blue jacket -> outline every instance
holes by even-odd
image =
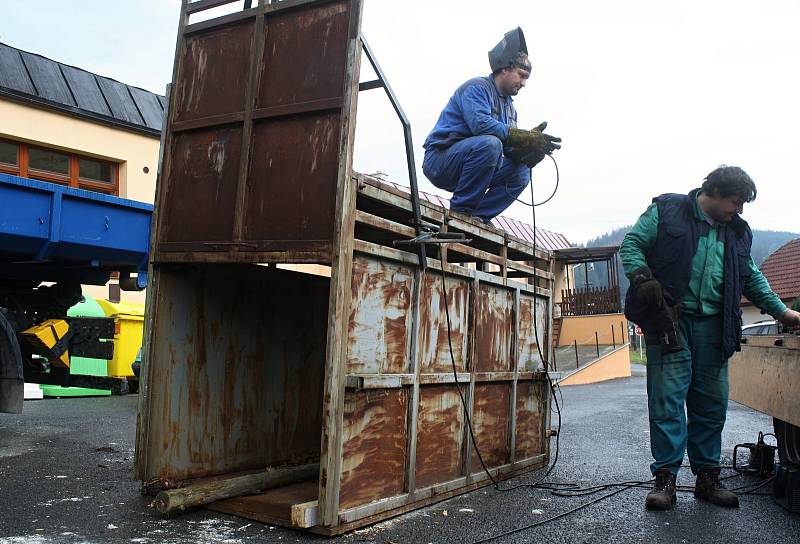
[[[511,96],[502,96],[496,86],[492,76],[472,78],[457,89],[441,113],[439,119],[424,143],[423,147],[427,150],[431,148],[445,148],[465,138],[480,135],[494,135],[505,143],[509,127],[516,127],[517,115]]]
[[[687,195],[677,194],[664,194],[654,199],[659,212],[658,236],[655,246],[647,257],[647,263],[654,276],[664,286],[669,304],[673,304],[682,300],[688,289],[691,277],[692,261],[700,237],[707,236],[711,227],[708,222],[697,218],[694,212],[697,189]],[[723,268],[723,352],[726,359],[740,349],[741,323],[740,302],[745,282],[751,273],[749,263],[753,232],[744,220],[737,215],[725,230]],[[639,303],[633,293],[633,289],[629,289],[625,300],[625,314],[632,321],[640,325],[644,330],[657,332],[650,310]]]

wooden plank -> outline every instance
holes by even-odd
[[[550,252],[537,248],[534,250],[533,244],[527,241],[514,237],[510,236],[507,242],[507,246],[511,249],[528,255],[536,259],[539,259],[543,261],[548,262],[552,260],[552,256]]]
[[[260,15],[256,18],[253,38],[255,54],[250,56],[248,80],[245,96],[242,139],[245,144],[241,152],[234,213],[234,220],[233,241],[240,241],[244,239],[246,207],[246,202],[248,195],[248,174],[250,166],[250,159],[253,147],[253,106],[258,89],[259,81],[259,69],[263,60],[264,51],[265,19],[263,15],[263,5],[258,11]]]
[[[173,119],[172,97],[176,75],[182,55],[178,54],[185,48],[182,30],[188,22],[185,0],[181,2],[176,48],[176,54],[173,63],[173,78],[167,89],[167,98],[161,135],[156,178],[155,202],[151,224],[153,230],[149,243],[148,284],[146,292],[146,308],[154,309],[159,289],[159,279],[160,271],[153,258],[158,241],[158,235],[161,231],[160,205],[165,190],[164,177],[165,168],[169,167],[169,156],[164,153],[167,142],[171,143],[172,139],[169,127]],[[152,350],[151,339],[155,325],[155,311],[148,311],[145,315],[142,349],[142,359],[140,373],[140,392],[138,398],[136,429],[136,443],[134,457],[134,474],[137,479],[144,481],[147,473],[149,444],[151,438],[150,417],[152,402],[150,391],[152,363],[151,365]]]
[[[314,113],[329,110],[337,110],[342,107],[343,101],[339,96],[333,98],[329,98],[270,107],[253,109],[252,118],[258,120],[284,116],[302,114]]]
[[[355,252],[413,265],[417,265],[419,261],[416,254],[400,250],[361,240],[356,239],[353,246]],[[447,274],[470,278],[475,277],[476,271],[468,268],[455,265],[445,264],[445,270]],[[441,269],[441,264],[439,260],[428,258],[427,265],[431,272]]]
[[[403,225],[387,219],[360,210],[356,210],[356,222],[359,223],[368,225],[387,232],[410,238],[416,236],[415,229],[409,226]]]
[[[220,263],[246,264],[250,263],[257,264],[275,264],[291,263],[298,264],[307,263],[328,265],[332,262],[330,246],[324,251],[244,251],[234,254],[230,251],[185,251],[167,252],[159,251],[153,254],[154,260],[160,263],[205,263],[209,264]]]
[[[748,344],[742,345],[742,351],[734,355],[729,361],[730,399],[796,426],[800,426],[800,347],[791,347],[791,344],[798,345],[799,338],[786,337],[784,343],[787,347],[773,345],[775,337],[756,340],[753,336],[747,338]],[[751,342],[763,344],[753,346]]]
[[[319,473],[319,465],[316,463],[300,466],[278,467],[257,473],[196,483],[180,488],[161,491],[155,499],[154,504],[159,513],[163,515],[185,510],[214,502],[220,500],[253,494],[257,492],[281,487],[301,481],[317,480]]]
[[[412,212],[412,207],[410,195],[396,190],[385,185],[365,177],[358,177],[358,193],[378,201],[392,206],[410,213]],[[444,217],[443,208],[431,204],[425,201],[420,201],[420,211],[422,218],[438,224],[442,224]]]
[[[290,527],[307,529],[318,524],[318,505],[317,496],[319,485],[316,479],[271,490],[261,494],[219,501],[207,506],[212,510],[244,517],[265,523],[274,524]]]
[[[232,25],[248,19],[252,19],[255,15],[256,7],[250,10],[235,12],[208,20],[190,24],[186,26],[183,35],[187,37],[191,35],[206,31],[210,31],[221,28],[226,25]]]
[[[497,382],[495,381],[506,382],[512,381],[516,378],[516,373],[512,371],[504,371],[500,372],[475,372],[475,380],[477,383],[490,382]]]
[[[340,490],[342,470],[345,394],[345,363],[347,355],[347,315],[350,305],[355,205],[355,185],[351,181],[352,162],[356,107],[361,54],[360,33],[362,6],[362,0],[350,0],[346,82],[341,126],[342,134],[339,152],[340,161],[337,179],[336,210],[331,286],[328,309],[329,315],[324,393],[322,441],[320,466],[321,470],[319,486],[319,515],[321,524],[330,527],[338,525]]]
[[[311,528],[313,532],[330,536],[352,530],[362,526],[367,525],[448,499],[456,495],[465,493],[492,484],[486,473],[482,471],[449,482],[418,490],[411,494],[405,494],[383,499],[367,505],[343,511],[341,516],[342,524],[333,531],[320,527]],[[546,464],[545,456],[541,455],[532,458],[488,470],[495,479],[501,481],[537,469]]]
[[[214,115],[183,121],[178,121],[172,124],[172,131],[175,133],[184,131],[215,128],[223,125],[241,123],[246,115],[242,112],[233,112],[224,114]]]
[[[509,454],[509,460],[513,463],[516,459],[517,450],[516,446],[517,440],[517,421],[518,415],[517,405],[520,363],[520,300],[522,296],[520,290],[516,289],[514,293],[514,347],[512,355],[513,380],[510,403],[509,440],[510,451]]]
[[[420,302],[423,271],[419,269],[415,272],[414,291],[412,306],[412,324],[410,357],[413,374],[413,383],[407,423],[408,435],[406,465],[406,491],[412,491],[417,485],[417,453],[418,431],[418,421],[420,405],[420,385],[419,381],[420,371],[420,363],[418,343],[421,306]]]
[[[237,0],[195,0],[193,1],[189,1],[186,7],[186,14],[192,14],[217,7],[233,3]]]
[[[346,376],[346,389],[387,389],[403,387],[414,383],[414,374],[373,374],[353,375],[351,374]]]

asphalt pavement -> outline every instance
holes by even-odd
[[[467,544],[514,529],[520,529],[578,509],[552,521],[492,541],[500,543],[544,542],[563,543],[661,543],[800,542],[800,515],[789,514],[765,495],[742,495],[740,509],[728,510],[695,500],[691,493],[681,493],[674,511],[650,513],[642,508],[646,489],[632,488],[584,507],[579,507],[613,490],[578,498],[558,497],[543,489],[520,488],[506,493],[487,487],[331,540],[201,509],[168,519],[160,519],[132,477],[137,397],[131,395],[123,397],[56,399],[26,402],[24,415],[0,415],[0,543],[190,543],[325,542],[424,543],[448,543]],[[562,427],[557,465],[546,481],[586,486],[621,481],[648,479],[650,461],[644,376],[636,376],[604,383],[564,388]],[[772,431],[771,418],[732,402],[723,441],[724,462],[729,463],[735,443],[754,442],[759,431]],[[542,470],[502,483],[502,487],[537,481]],[[735,476],[725,481],[732,487],[759,482],[747,476]],[[686,468],[679,476],[679,484],[693,485],[693,478]]]

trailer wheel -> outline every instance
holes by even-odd
[[[778,454],[780,462],[785,465],[800,465],[800,427],[788,423],[774,417],[773,422],[778,448]]]

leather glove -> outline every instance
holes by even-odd
[[[505,156],[524,164],[529,168],[535,167],[545,156],[545,154],[538,151],[534,151],[524,148],[514,148],[506,152]]]
[[[509,133],[506,142],[506,146],[515,147],[528,148],[544,154],[550,154],[554,151],[561,148],[561,138],[549,135],[543,132],[547,125],[547,122],[543,122],[538,126],[530,130],[525,130],[514,128],[509,128]]]
[[[630,279],[631,285],[638,300],[644,305],[655,310],[664,306],[664,291],[662,285],[654,278],[650,269],[646,266],[638,269],[631,274]]]

